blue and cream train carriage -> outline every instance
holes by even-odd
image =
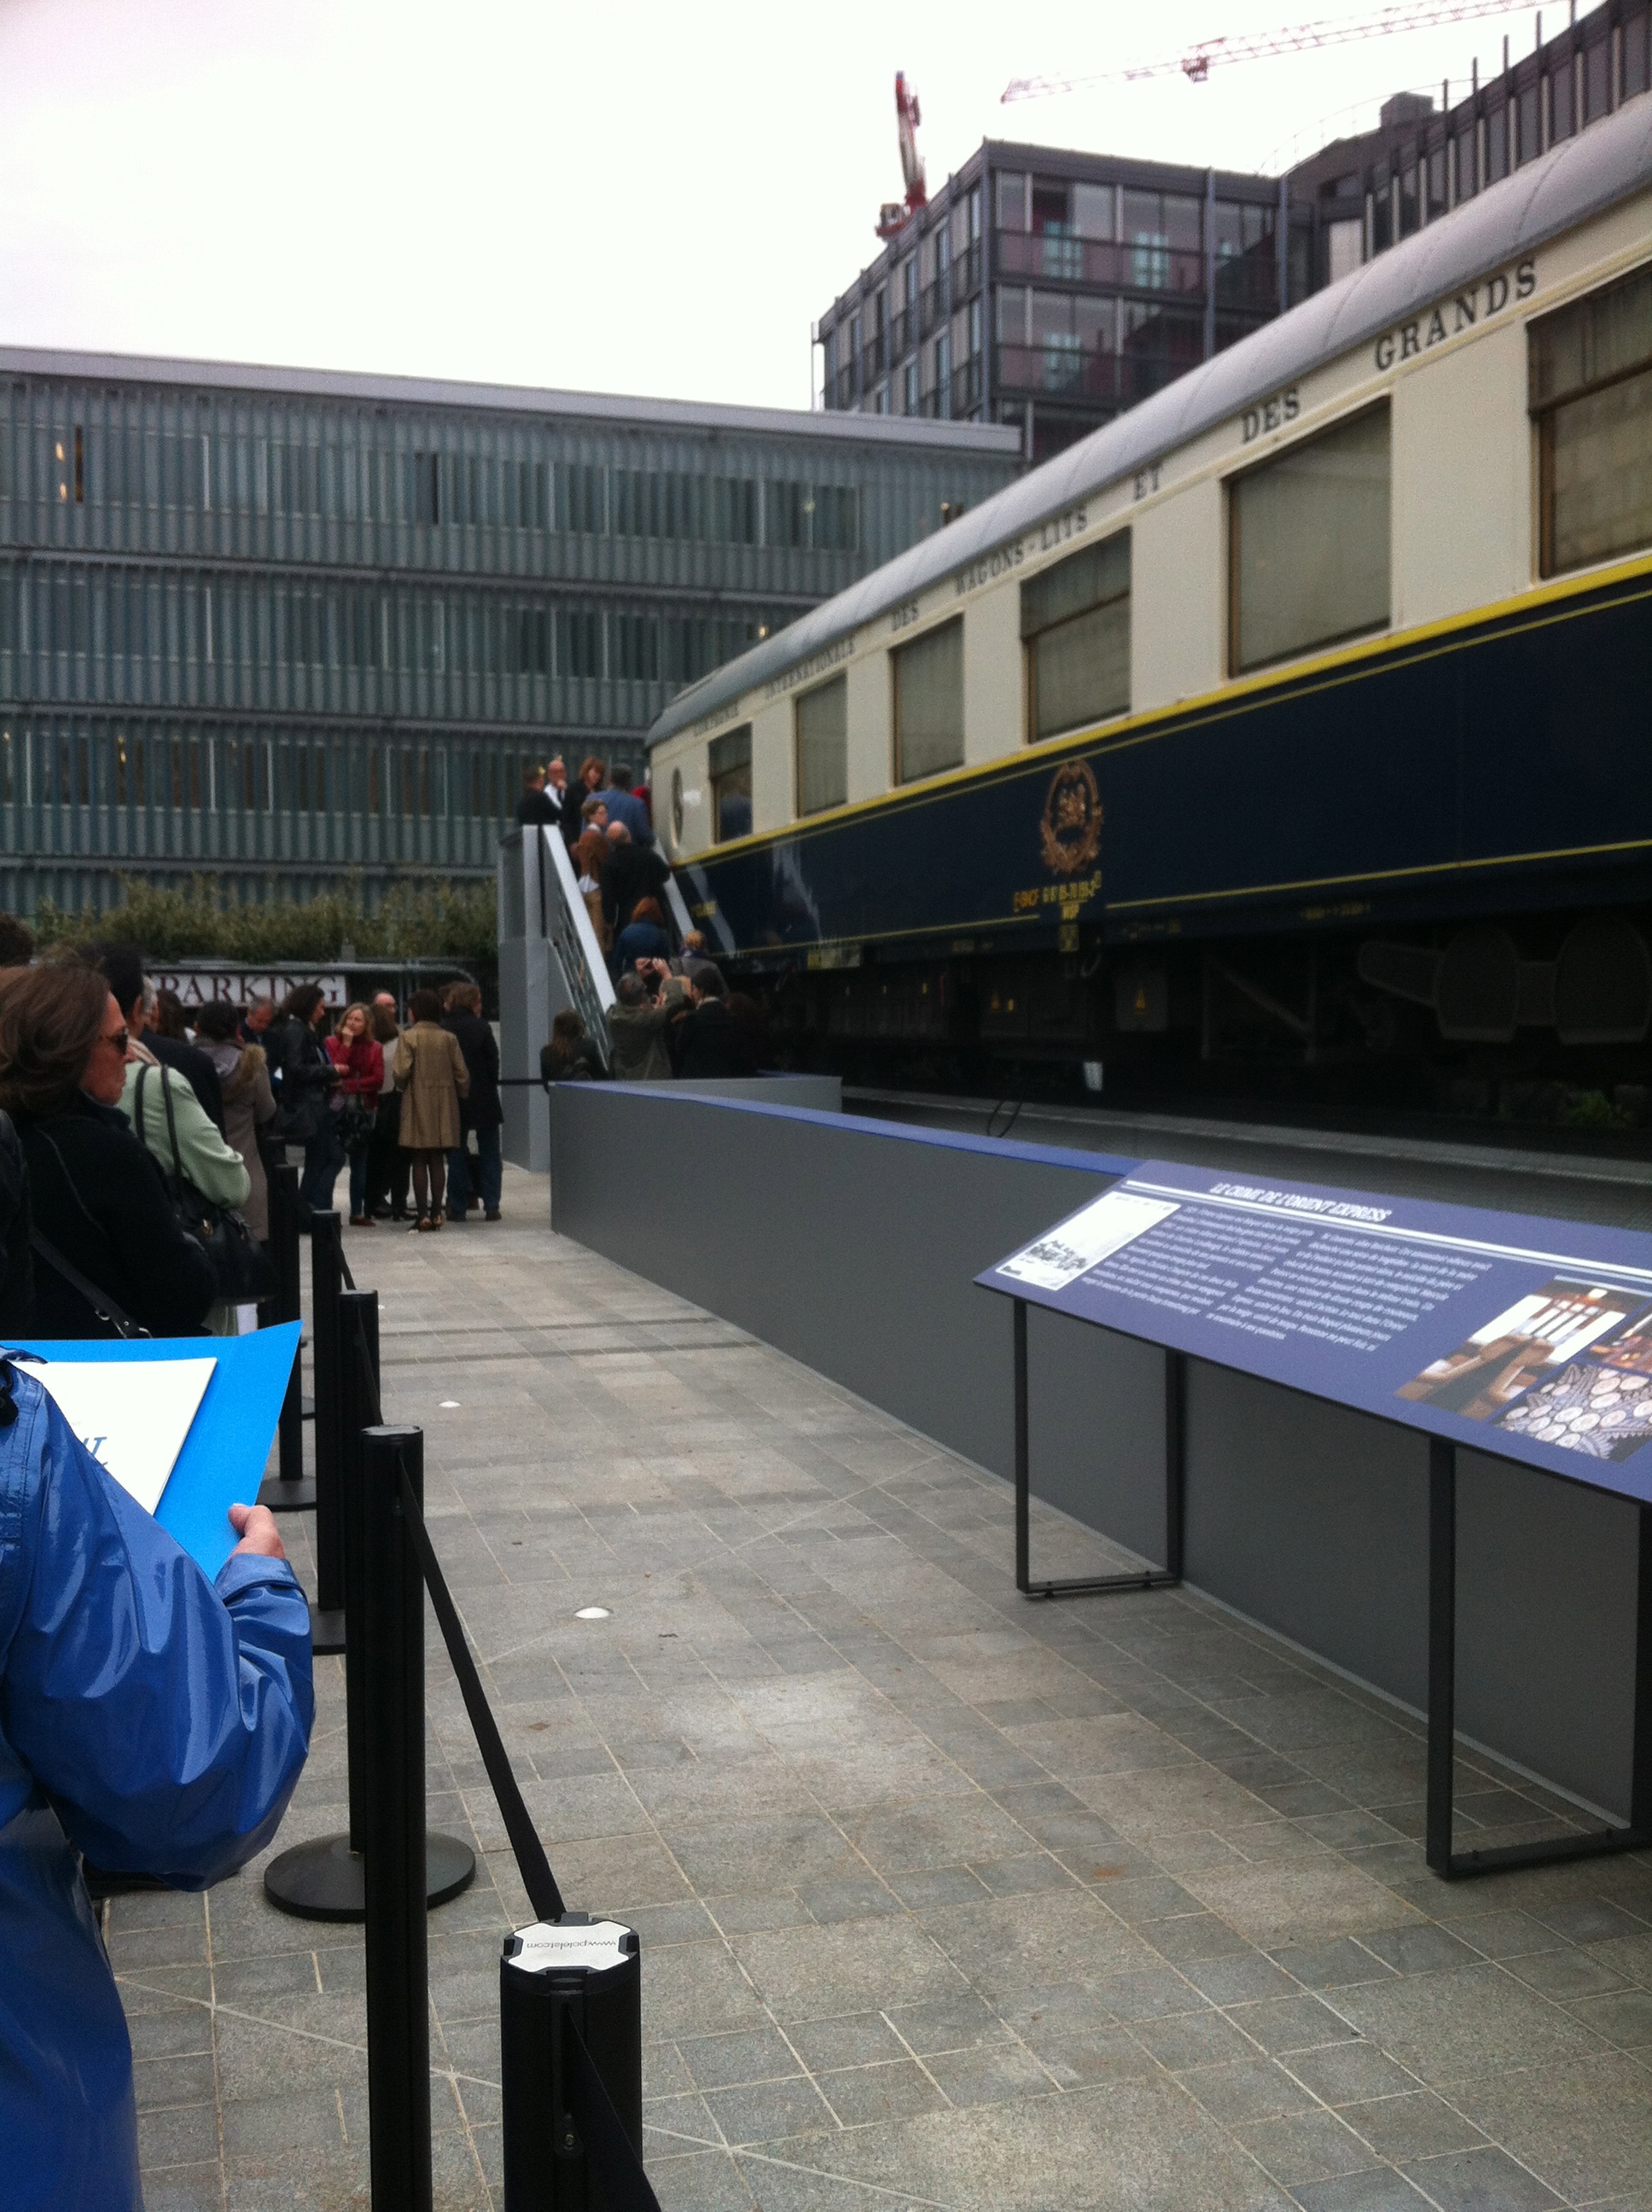
[[[680,696],[650,733],[657,814],[690,905],[726,961],[772,975],[777,1007],[818,1055],[875,1064],[874,1038],[938,1069],[1004,1060],[1159,1065],[1352,1070],[1356,1088],[1382,1068],[1432,1069],[1431,1082],[1559,1077],[1610,1088],[1643,1082],[1652,998],[1652,97],[1642,98],[1317,295]]]

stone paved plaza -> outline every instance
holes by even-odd
[[[356,1279],[381,1291],[386,1416],[425,1426],[428,1516],[519,1774],[569,1903],[629,1920],[641,1933],[648,2165],[666,2212],[1080,2212],[1512,2211],[1559,2205],[1652,2212],[1652,1862],[1623,1858],[1444,1887],[1422,1864],[1423,1745],[1415,1723],[1186,1591],[1031,1606],[1013,1591],[1008,1489],[714,1317],[549,1232],[544,1180],[507,1170],[503,1227],[348,1236]],[[264,1902],[258,1863],[205,1897],[131,1897],[110,1907],[111,1948],[133,2032],[149,2212],[364,2206],[368,2194],[360,1932],[285,1918]],[[437,2203],[450,2210],[499,2206],[496,1975],[500,1936],[529,1915],[433,1621],[428,1628],[431,1824],[475,1837],[484,1871],[429,1923]],[[314,1749],[279,1846],[344,1823],[341,1665],[323,1660]],[[1543,1817],[1542,1793],[1465,1759],[1458,1802],[1490,1834]],[[1066,1522],[1039,1515],[1034,1543],[1049,1572],[1092,1572],[1113,1555]]]

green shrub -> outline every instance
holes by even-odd
[[[220,879],[201,875],[178,885],[159,885],[137,878],[123,878],[121,902],[97,914],[67,915],[44,900],[33,924],[41,948],[68,951],[98,939],[135,943],[153,958],[216,957],[256,965],[280,963],[325,963],[352,945],[357,958],[446,957],[463,963],[491,963],[496,957],[495,892],[489,883],[458,883],[439,877],[409,877],[369,910],[359,879],[346,878],[340,890],[299,902],[240,903]]]

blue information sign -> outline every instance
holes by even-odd
[[[1109,1190],[975,1279],[995,1291],[1637,1500],[1652,1501],[1652,1235],[1149,1162],[1139,1164]]]

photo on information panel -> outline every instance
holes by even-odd
[[[1475,1421],[1499,1420],[1528,1392],[1558,1380],[1559,1371],[1602,1340],[1647,1319],[1652,1303],[1644,1295],[1578,1279],[1556,1278],[1493,1317],[1453,1351],[1432,1362],[1397,1393],[1404,1399],[1424,1402]]]

